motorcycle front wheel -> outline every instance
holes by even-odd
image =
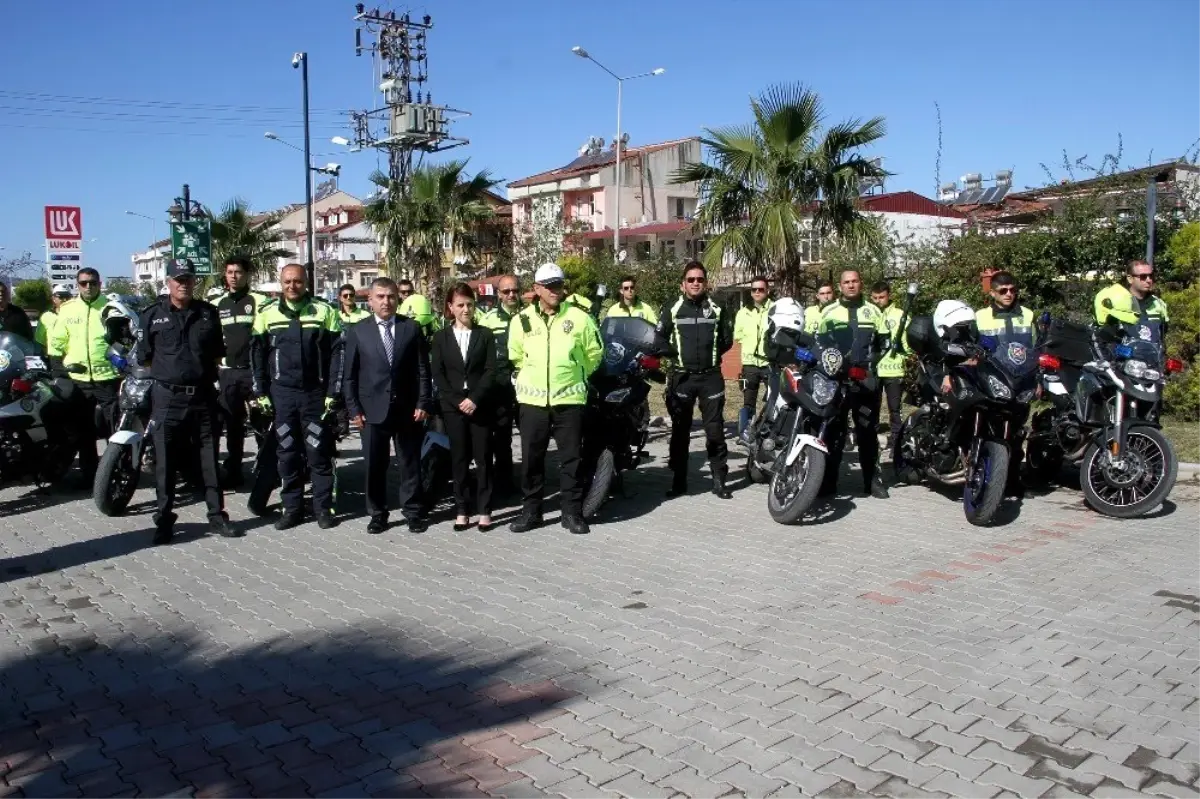
[[[777,461],[770,483],[767,501],[769,512],[774,521],[783,524],[794,524],[810,509],[820,489],[826,466],[826,453],[806,445],[791,466],[785,465],[783,454]]]
[[[585,520],[593,517],[608,498],[611,486],[615,473],[615,462],[612,450],[605,448],[598,457],[594,474],[583,501],[582,513]]]
[[[140,464],[135,456],[134,446],[110,444],[106,448],[99,462],[93,486],[93,500],[102,514],[112,517],[122,514],[127,508],[137,488],[140,476]]]
[[[1160,505],[1172,489],[1177,478],[1178,462],[1173,447],[1158,429],[1146,426],[1139,426],[1128,430],[1124,457],[1120,468],[1114,467],[1109,450],[1095,442],[1088,446],[1081,465],[1080,480],[1086,502],[1099,513],[1118,518],[1131,518],[1143,515]]]
[[[968,522],[976,526],[986,526],[990,524],[1002,501],[1007,480],[1010,455],[1007,448],[1003,443],[989,440],[981,442],[976,457],[970,465],[969,472],[964,486],[963,503],[964,513]]]

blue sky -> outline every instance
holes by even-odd
[[[783,0],[604,2],[445,0],[395,8],[434,16],[429,65],[434,100],[474,112],[454,129],[472,143],[456,153],[508,180],[565,164],[590,134],[611,139],[615,128],[615,84],[607,75],[569,52],[578,43],[621,75],[665,66],[666,75],[626,85],[623,126],[635,145],[696,134],[703,127],[743,123],[749,119],[747,97],[776,82],[803,81],[822,94],[830,120],[883,115],[889,132],[873,154],[885,156],[890,188],[934,193],[937,146],[936,100],[942,113],[941,180],[1013,167],[1017,187],[1046,182],[1038,162],[1060,163],[1062,149],[1097,163],[1124,137],[1124,164],[1135,166],[1180,155],[1200,136],[1200,7],[1194,0],[1009,2]],[[237,194],[260,210],[303,199],[302,156],[261,136],[267,129],[300,144],[300,81],[289,60],[296,49],[310,52],[314,153],[332,153],[329,136],[348,133],[341,110],[372,105],[371,59],[353,55],[353,3],[336,0],[208,0],[203,2],[57,0],[5,4],[6,44],[0,50],[0,152],[5,156],[0,206],[0,258],[43,247],[42,205],[83,205],[86,259],[107,275],[129,275],[129,255],[151,238],[151,222],[124,214],[126,208],[161,219],[184,181],[198,199],[214,206]],[[342,188],[362,195],[377,161],[373,152],[330,157],[344,165]]]

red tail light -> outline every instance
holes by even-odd
[[[14,378],[10,385],[12,393],[16,395],[24,395],[29,393],[33,390],[33,386],[30,382],[23,378]]]
[[[1038,362],[1039,367],[1045,370],[1055,371],[1061,368],[1061,359],[1053,355],[1044,353],[1039,355]]]
[[[1179,373],[1184,371],[1185,365],[1182,360],[1175,358],[1168,358],[1166,361],[1165,366],[1167,373]]]
[[[648,355],[640,355],[638,358],[638,362],[641,367],[648,370],[658,370],[661,365],[661,361],[659,357]]]
[[[868,370],[860,366],[853,366],[849,368],[848,373],[849,378],[856,381],[865,381],[869,376]]]
[[[791,368],[785,368],[784,375],[789,391],[794,394],[799,392],[799,374]]]

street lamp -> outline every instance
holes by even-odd
[[[306,52],[296,52],[291,61],[293,68],[300,68],[302,76],[302,99],[304,142],[303,149],[305,168],[306,230],[307,255],[305,267],[310,291],[315,291],[315,267],[313,259],[314,242],[312,196],[312,182],[310,144],[308,69],[308,57]]]
[[[587,50],[579,46],[575,46],[570,50],[577,56],[591,61],[615,79],[618,85],[617,108],[617,126],[615,146],[616,152],[615,170],[616,184],[616,194],[614,214],[614,259],[619,259],[620,248],[619,244],[621,220],[620,213],[620,201],[623,187],[621,177],[621,108],[623,83],[630,80],[661,75],[665,73],[665,69],[660,67],[650,71],[625,77],[619,76],[590,55]]]

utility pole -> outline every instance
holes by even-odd
[[[361,2],[355,5],[355,19],[359,24],[355,32],[355,54],[361,56],[365,50],[378,60],[379,90],[383,95],[385,107],[367,111],[351,112],[355,145],[360,148],[370,147],[386,151],[388,155],[389,192],[402,198],[409,194],[414,152],[434,153],[469,144],[467,139],[450,136],[448,130],[452,115],[456,118],[467,116],[468,112],[433,104],[431,92],[423,88],[428,80],[427,33],[434,26],[429,14],[417,22],[406,13],[399,17],[394,11],[384,13],[377,9],[367,10]],[[374,42],[363,44],[363,31],[374,38]],[[404,267],[408,267],[408,254],[406,246],[402,256]]]

